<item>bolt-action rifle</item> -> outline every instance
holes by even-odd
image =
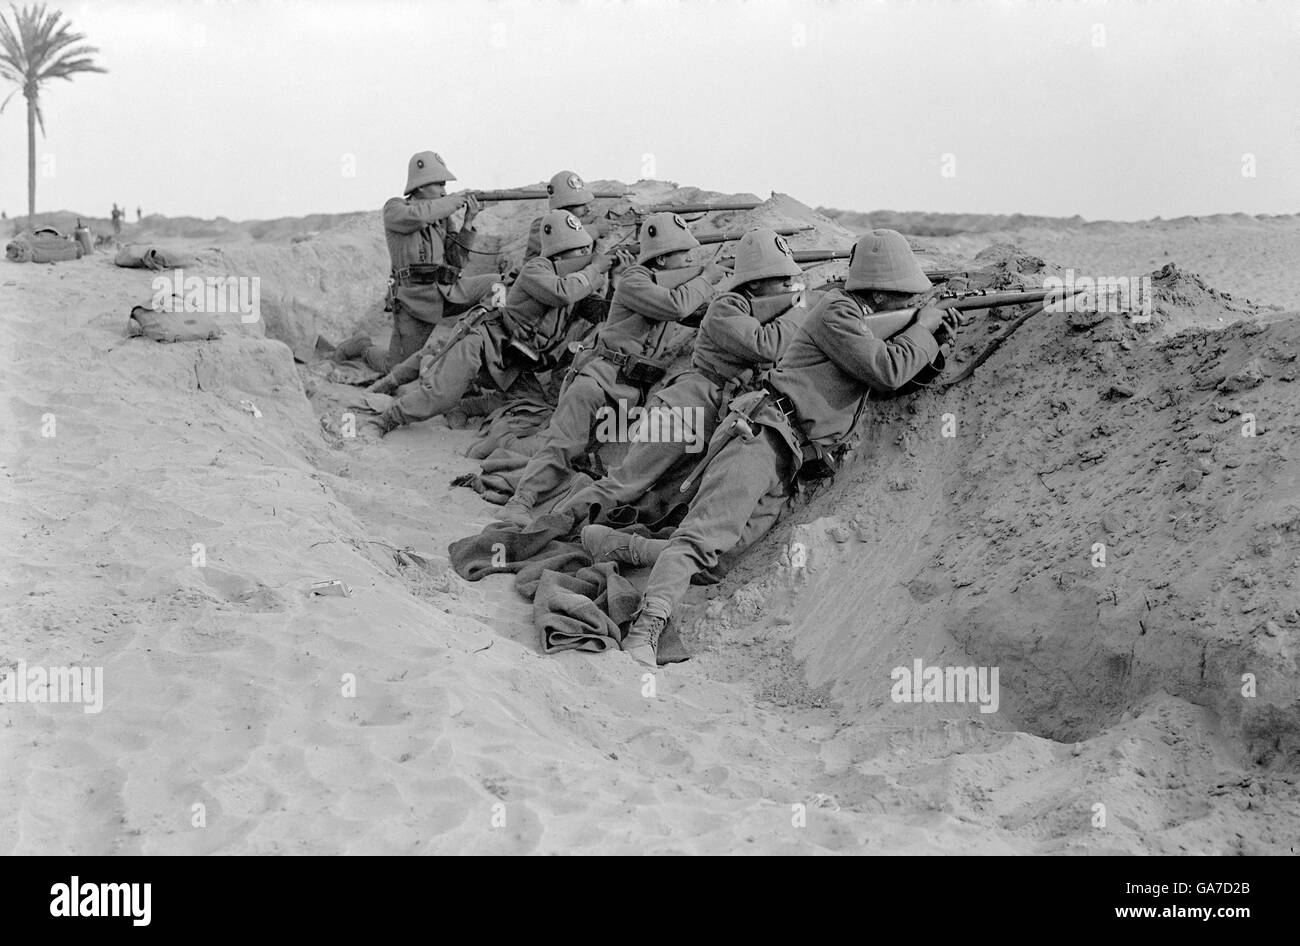
[[[529,189],[510,189],[506,190],[479,190],[470,192],[481,202],[492,202],[534,200],[547,200],[549,195],[545,190]],[[621,191],[593,191],[595,199],[619,199],[626,196],[631,192]]]
[[[805,266],[810,266],[825,262],[850,258],[853,249],[820,249],[798,250],[793,251],[793,256],[796,263]],[[958,270],[925,271],[932,283],[939,283],[958,278],[970,276],[971,272]]]
[[[1011,291],[976,290],[953,292],[937,291],[933,290],[924,297],[922,304],[901,309],[871,313],[863,317],[865,324],[878,339],[889,339],[907,329],[913,322],[921,308],[928,307],[966,311],[1035,304],[1045,306],[1079,294],[1082,290],[1075,288],[1064,289]]]
[[[611,214],[611,220],[621,226],[635,225],[638,229],[643,218],[655,213],[664,212],[676,213],[691,221],[697,220],[706,214],[711,212],[752,210],[762,205],[760,201],[713,201],[707,202],[672,204],[658,204],[642,206],[633,206],[622,214]]]
[[[477,304],[458,321],[443,347],[428,361],[422,363],[421,368],[422,375],[442,361],[456,345],[487,320],[504,312],[504,308],[496,308],[481,304]]]
[[[696,238],[701,245],[712,245],[740,240],[748,230],[733,230],[696,234]],[[597,254],[588,254],[557,261],[556,265],[557,273],[564,275],[586,268]],[[774,232],[782,236],[789,236],[812,229],[811,226],[775,228]],[[611,252],[617,248],[625,248],[635,255],[640,251],[640,242],[625,242],[621,241],[604,252]]]

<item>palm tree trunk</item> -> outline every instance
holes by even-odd
[[[35,229],[35,204],[36,182],[35,170],[36,166],[35,152],[36,138],[36,102],[35,97],[25,95],[27,103],[28,155],[28,185],[29,229]]]

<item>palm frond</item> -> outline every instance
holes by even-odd
[[[19,8],[11,1],[9,5],[12,16],[0,13],[0,78],[18,85],[24,96],[32,101],[40,129],[44,133],[43,112],[40,101],[40,87],[51,79],[71,80],[75,75],[83,73],[107,73],[106,69],[96,63],[93,57],[99,53],[99,48],[84,43],[85,35],[73,31],[61,11],[48,12],[45,3]],[[11,92],[4,105],[13,97]]]

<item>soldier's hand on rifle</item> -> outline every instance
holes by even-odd
[[[620,267],[627,268],[635,265],[636,260],[635,255],[628,247],[618,247],[614,250],[616,257],[616,265]]]
[[[598,274],[604,274],[610,271],[617,261],[615,256],[610,253],[599,253],[592,256],[592,264]]]
[[[390,395],[394,394],[398,386],[392,375],[385,375],[370,386],[367,390],[372,393]]]
[[[715,283],[731,274],[722,263],[722,250],[720,249],[714,256],[703,268],[702,274],[708,282]]]
[[[937,339],[941,344],[955,337],[959,328],[969,322],[969,318],[962,312],[954,308],[950,308],[944,311],[940,328],[935,334]]]
[[[481,204],[477,197],[471,192],[465,192],[465,198],[464,208],[465,212],[464,225],[468,226],[481,210]]]
[[[917,324],[936,335],[943,331],[946,314],[945,310],[932,306],[925,306],[918,311],[915,318]]]

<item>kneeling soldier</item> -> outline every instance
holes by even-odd
[[[930,283],[903,236],[892,230],[876,230],[860,238],[854,248],[844,289],[829,291],[813,308],[761,391],[739,397],[711,443],[701,485],[684,520],[656,558],[638,615],[621,645],[637,662],[654,667],[659,636],[696,574],[715,567],[721,554],[751,545],[774,525],[796,482],[830,476],[838,467],[871,391],[896,391],[935,359],[940,350],[936,335],[944,336],[957,322],[956,315],[930,306],[919,311],[912,326],[887,341],[875,338],[861,317],[872,312],[898,308],[913,295],[930,289]]]
[[[690,368],[652,395],[642,421],[642,433],[631,444],[621,463],[610,474],[566,500],[554,510],[580,521],[588,517],[594,506],[606,513],[618,505],[634,502],[659,486],[675,486],[701,458],[697,453],[711,438],[730,398],[752,383],[758,372],[775,364],[793,338],[807,311],[797,293],[802,272],[785,240],[769,228],[747,232],[736,245],[732,289],[716,297],[708,307],[695,339]]]
[[[419,375],[419,387],[400,396],[383,414],[362,428],[367,436],[382,435],[400,425],[425,420],[453,409],[476,380],[507,392],[524,376],[553,369],[562,354],[573,306],[601,289],[614,259],[607,255],[592,255],[592,240],[579,221],[565,210],[549,211],[542,222],[542,254],[527,262],[509,290],[500,318],[487,318],[462,337],[449,343],[451,347],[429,370],[421,370],[420,361],[427,356],[419,351],[374,387],[382,391],[407,382]],[[565,262],[584,256],[591,259],[575,271]]]
[[[574,363],[572,379],[563,391],[543,438],[542,446],[527,464],[512,498],[502,509],[500,520],[523,525],[532,520],[534,503],[561,485],[571,474],[570,463],[589,449],[600,410],[612,405],[625,410],[643,403],[648,388],[662,378],[667,366],[663,359],[668,327],[691,314],[714,297],[717,284],[727,273],[715,259],[674,289],[660,283],[661,278],[675,283],[669,272],[690,267],[690,252],[700,245],[681,217],[671,212],[650,215],[644,223],[637,265],[626,268],[615,291],[607,319],[597,332],[593,349],[583,352]]]

